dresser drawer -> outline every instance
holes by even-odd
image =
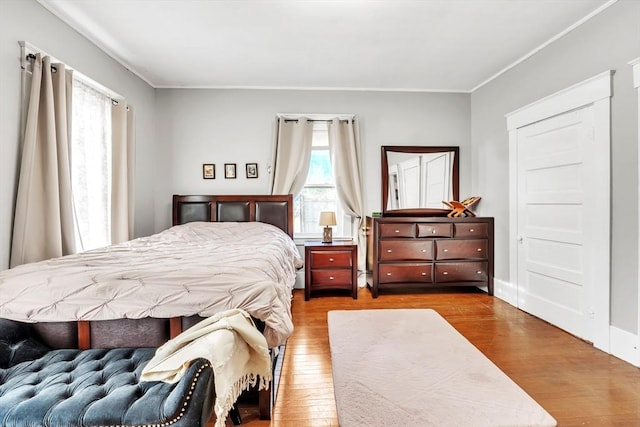
[[[432,264],[420,263],[414,263],[410,264],[379,264],[379,283],[421,282],[429,283],[432,282]]]
[[[484,238],[488,237],[488,223],[456,223],[454,226],[455,232],[454,237],[477,237]]]
[[[327,269],[323,270],[312,270],[311,275],[312,287],[331,287],[333,286],[338,287],[352,286],[352,271],[349,269],[339,269],[335,270]]]
[[[486,282],[488,275],[488,262],[464,262],[454,263],[456,262],[438,263],[435,264],[435,273],[434,275],[436,283],[457,282]]]
[[[461,240],[436,240],[434,252],[437,260],[462,259],[487,259],[488,253],[488,239],[463,239]]]
[[[433,240],[424,240],[401,241],[381,240],[379,248],[379,254],[378,254],[380,261],[391,261],[406,260],[410,261],[417,260],[433,260]]]
[[[379,237],[383,238],[396,237],[407,237],[411,238],[415,237],[415,227],[416,227],[414,223],[385,223],[383,224],[379,224]]]
[[[451,237],[453,234],[453,224],[449,223],[417,223],[418,233],[418,237],[424,238],[435,237]]]
[[[351,251],[312,251],[310,253],[310,258],[309,262],[312,269],[315,268],[350,268],[352,265],[352,260]]]

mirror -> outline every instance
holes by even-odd
[[[459,147],[411,146],[382,146],[382,211],[384,216],[420,215],[429,216],[446,216],[450,211],[441,201],[459,200]]]

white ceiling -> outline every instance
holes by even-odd
[[[44,6],[154,87],[231,88],[319,88],[470,92],[552,40],[610,5],[610,0],[174,0],[37,0]]]

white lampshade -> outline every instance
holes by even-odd
[[[337,225],[335,213],[332,211],[324,211],[320,213],[319,221],[319,225],[324,226],[333,226]]]

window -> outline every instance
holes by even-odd
[[[338,225],[334,229],[333,237],[351,237],[351,217],[344,213],[338,198],[335,182],[335,177],[331,165],[328,138],[328,126],[326,122],[319,121],[314,123],[312,142],[312,149],[309,170],[305,184],[301,191],[294,199],[294,232],[297,237],[316,237],[322,234],[322,227],[318,225],[320,211],[335,211]]]
[[[76,235],[76,247],[78,252],[108,245],[111,241],[111,157],[111,106],[112,102],[110,97],[77,79],[73,79],[71,149],[71,173]]]

